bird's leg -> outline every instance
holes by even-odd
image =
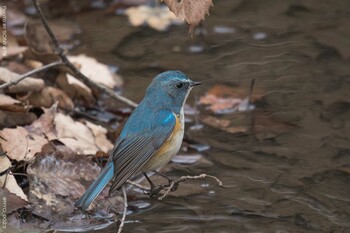
[[[148,182],[149,182],[150,186],[150,188],[149,192],[146,192],[146,194],[147,194],[151,197],[158,195],[159,193],[163,188],[161,185],[156,186],[150,179],[146,173],[143,173],[143,174]]]
[[[172,188],[171,191],[176,191],[178,187],[179,184],[174,182],[175,181],[174,179],[167,176],[155,170],[153,170],[154,173],[158,175],[163,177],[164,178],[168,180],[168,185],[164,187],[169,187],[173,182],[174,184]]]

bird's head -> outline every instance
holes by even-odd
[[[186,100],[189,93],[192,88],[197,85],[202,84],[199,82],[195,82],[191,80],[183,73],[179,71],[167,71],[160,74],[155,77],[150,85],[147,90],[146,97],[150,99],[150,101],[155,101],[155,104],[173,104],[175,108],[181,108]]]

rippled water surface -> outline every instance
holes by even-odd
[[[256,79],[253,92],[262,92],[262,96],[255,102],[256,110],[239,118],[235,113],[214,116],[220,119],[228,119],[231,123],[252,126],[248,133],[238,134],[205,125],[202,129],[192,130],[187,127],[186,139],[211,146],[203,154],[204,161],[189,165],[171,164],[164,170],[171,176],[206,173],[219,177],[229,188],[225,189],[217,187],[215,183],[209,180],[190,182],[179,186],[180,192],[161,201],[146,198],[129,201],[130,209],[123,232],[334,232],[341,233],[350,232],[350,29],[350,2],[320,0],[290,1],[217,0],[202,26],[202,34],[191,39],[185,26],[174,26],[167,32],[160,33],[147,28],[132,28],[125,17],[117,16],[107,16],[102,12],[90,12],[79,15],[76,19],[82,27],[84,44],[77,53],[83,52],[98,58],[102,62],[118,66],[125,81],[124,95],[136,101],[141,99],[148,84],[153,76],[164,70],[177,69],[186,73],[194,80],[206,83],[192,92],[187,104],[194,106],[195,98],[203,95],[214,85],[219,83],[229,87],[240,86],[247,89],[251,80]],[[200,107],[199,121],[209,114],[204,107]],[[116,225],[100,232],[116,232]]]

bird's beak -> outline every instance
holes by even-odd
[[[202,84],[202,82],[198,82],[192,81],[190,83],[190,87],[196,86]]]

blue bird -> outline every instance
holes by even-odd
[[[128,179],[138,172],[142,172],[150,183],[152,189],[152,184],[145,173],[156,170],[168,163],[179,150],[183,139],[184,131],[184,104],[192,87],[201,84],[200,82],[195,82],[191,80],[183,73],[179,71],[167,71],[156,76],[147,89],[145,97],[133,112],[126,123],[119,137],[116,142],[108,163],[98,177],[74,205],[85,210],[94,200],[111,180],[113,181],[109,191],[111,193],[115,190],[119,189]]]

